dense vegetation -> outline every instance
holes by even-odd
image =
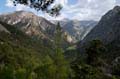
[[[46,42],[45,40],[42,40],[35,38],[32,37],[32,38],[26,35],[17,29],[12,26],[2,23],[10,32],[10,34],[3,32],[0,33],[0,78],[3,79],[66,79],[68,76],[69,72],[69,68],[70,68],[67,62],[65,61],[62,49],[58,48],[51,48],[55,46],[53,46],[48,44],[42,44]]]
[[[74,53],[81,53],[76,50],[75,46],[73,46],[69,47],[65,52],[62,48],[63,45],[62,44],[63,41],[61,37],[62,33],[59,23],[58,23],[54,37],[54,42],[47,41],[46,39],[39,39],[36,37],[30,37],[26,35],[18,29],[4,23],[0,22],[10,33],[2,32],[0,32],[0,78],[3,79],[120,79],[120,68],[119,70],[120,65],[119,62],[114,62],[113,64],[113,61],[110,62],[111,59],[106,55],[109,49],[110,50],[111,49],[113,45],[111,44],[106,46],[99,40],[92,40],[86,49],[85,56],[83,57],[76,54]],[[109,64],[108,62],[109,60]]]

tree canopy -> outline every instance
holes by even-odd
[[[52,16],[58,16],[59,15],[62,8],[63,7],[59,4],[57,4],[52,7],[51,4],[52,4],[56,1],[54,0],[12,0],[14,4],[15,7],[17,4],[20,4],[28,6],[31,8],[33,8],[38,11],[42,11],[47,13],[51,15]]]

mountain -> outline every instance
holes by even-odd
[[[85,43],[91,40],[98,39],[99,39],[105,43],[106,44],[110,43],[111,42],[116,39],[120,38],[120,26],[119,28],[120,24],[120,18],[119,20],[120,16],[120,7],[119,6],[115,6],[117,7],[113,7],[115,8],[111,10],[103,16],[99,23],[91,30],[89,34],[87,34],[87,35],[82,42]]]
[[[4,22],[8,24],[13,25],[18,28],[22,31],[26,33],[27,35],[34,36],[38,36],[42,38],[49,38],[47,37],[51,38],[53,35],[55,31],[55,25],[50,22],[47,20],[34,14],[35,13],[24,11],[15,11],[17,12],[6,14],[0,15],[0,21]]]
[[[120,79],[120,27],[120,7],[116,6],[113,10],[111,10],[105,15],[104,15],[100,21],[93,29],[89,25],[93,23],[91,22],[82,22],[74,20],[75,21],[69,21],[67,28],[63,28],[67,26],[66,22],[69,20],[64,20],[63,24],[61,29],[59,22],[57,25],[58,27],[41,17],[39,17],[30,12],[21,11],[9,14],[0,15],[0,78],[3,79]],[[76,43],[68,46],[70,46],[70,47],[64,50],[61,46],[61,40],[64,45],[62,46],[64,47],[66,42],[62,40],[65,36],[71,42],[72,38],[68,33],[72,34],[77,31],[80,32],[85,29],[81,29],[80,31],[81,26],[78,26],[81,24],[86,25],[82,28],[86,27],[85,30],[86,29],[90,28],[90,30],[85,31],[82,36],[80,36],[84,38],[80,38],[81,42],[79,42],[78,49],[79,50],[86,48],[89,42],[95,39],[101,40],[103,43],[96,41],[88,48],[85,56],[83,57],[78,54],[79,53],[76,49]],[[54,40],[47,42],[42,38],[53,39],[54,37]],[[112,59],[110,63],[106,61],[108,59]],[[36,38],[36,36],[41,38]],[[65,32],[65,29],[66,29],[67,32]],[[85,32],[89,32],[88,34]],[[87,36],[85,35],[84,34],[87,34]],[[66,26],[63,26],[65,24]]]
[[[27,35],[18,28],[14,26],[10,25],[0,21],[0,69],[1,67],[0,74],[0,78],[3,79],[31,79],[58,79],[58,76],[56,78],[56,75],[60,75],[59,77],[60,77],[59,79],[62,79],[63,77],[66,79],[67,79],[67,77],[69,69],[68,69],[69,67],[64,58],[63,54],[62,49],[56,48],[60,50],[56,50],[52,45],[54,44],[48,44],[48,42],[44,42],[43,40],[39,39],[32,38],[32,37]],[[55,72],[61,71],[62,69],[62,72],[57,73]],[[9,31],[10,33],[6,32]],[[32,74],[33,72],[34,74],[34,75]],[[47,77],[46,75],[47,73]]]
[[[44,50],[50,50],[49,53],[52,49],[53,51],[53,44],[51,44],[51,42],[47,40],[39,38],[40,39],[34,38],[32,37],[27,35],[19,29],[14,26],[10,25],[0,21],[0,26],[1,24],[0,29],[1,27],[5,29],[5,31],[3,30],[4,31],[0,31],[0,46],[4,46],[5,43],[5,45],[8,44],[11,48],[12,50],[13,48],[16,49],[20,49],[22,48],[24,50],[27,50],[31,52],[32,54],[32,51],[38,52],[42,54],[44,54],[47,52]],[[0,47],[1,48],[0,51],[4,50],[3,49],[7,51],[7,50],[6,46],[5,49]],[[18,50],[14,50],[13,52],[17,51]],[[0,54],[2,53],[1,51]],[[27,51],[23,51],[25,52]]]
[[[120,48],[119,50],[120,46],[120,6],[117,6],[115,7],[104,15],[101,19],[99,23],[91,30],[89,34],[87,34],[87,35],[80,43],[79,41],[78,48],[80,51],[80,52],[84,51],[86,47],[88,47],[90,41],[95,40],[100,40],[107,48],[107,52],[108,52],[110,53],[106,53],[106,57],[107,56],[110,58],[115,58],[119,56],[120,56]]]
[[[55,33],[56,29],[56,25],[54,24],[42,17],[38,16],[31,12],[23,11],[17,11],[15,12],[6,14],[0,15],[0,21],[1,21],[14,26],[21,30],[23,32],[30,36],[37,37],[39,37],[43,39],[47,39],[52,41],[53,39],[53,37]],[[65,41],[71,43],[72,41],[72,39],[70,35],[64,31],[62,29],[63,33],[63,37],[65,37]]]
[[[62,28],[70,35],[71,35],[75,42],[76,40],[76,42],[83,39],[89,32],[97,23],[97,21],[85,21],[73,20],[65,19],[61,21],[59,21],[61,25]],[[51,21],[54,23],[59,22],[57,21]]]

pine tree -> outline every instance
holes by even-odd
[[[62,30],[59,22],[58,21],[55,31],[54,39],[55,43],[55,48],[61,48],[62,42]]]
[[[55,39],[55,48],[54,59],[54,63],[55,63],[57,68],[56,73],[56,79],[66,79],[68,76],[68,70],[69,68],[66,61],[64,57],[64,52],[62,48],[62,31],[59,21],[56,27],[55,37],[54,41]]]

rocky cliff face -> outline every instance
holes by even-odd
[[[36,15],[31,12],[22,11],[18,11],[13,13],[8,14],[0,15],[0,19],[1,21],[11,25],[13,25],[21,30],[27,34],[31,36],[35,35],[36,36],[42,37],[43,38],[47,38],[47,37],[51,38],[54,33],[55,29],[55,25],[51,23],[45,19]]]
[[[84,40],[80,42],[78,47],[82,48],[83,47],[88,44],[89,41],[97,39],[102,41],[103,43],[107,45],[108,44],[114,41],[119,41],[120,39],[120,7],[118,6],[115,7],[103,16],[99,23],[94,27],[96,28],[93,28],[89,34],[83,39]],[[118,43],[119,45],[120,43],[120,42]]]
[[[6,14],[0,15],[0,21],[6,23],[15,27],[19,29],[26,34],[30,36],[37,37],[44,39],[46,39],[52,41],[53,41],[55,32],[56,32],[56,25],[47,20],[42,17],[40,17],[31,12],[23,11],[15,11],[17,12]],[[64,36],[60,38],[63,38],[66,42],[70,43],[73,43],[73,39],[72,39],[71,35],[70,35],[67,33],[62,29],[62,36]]]

